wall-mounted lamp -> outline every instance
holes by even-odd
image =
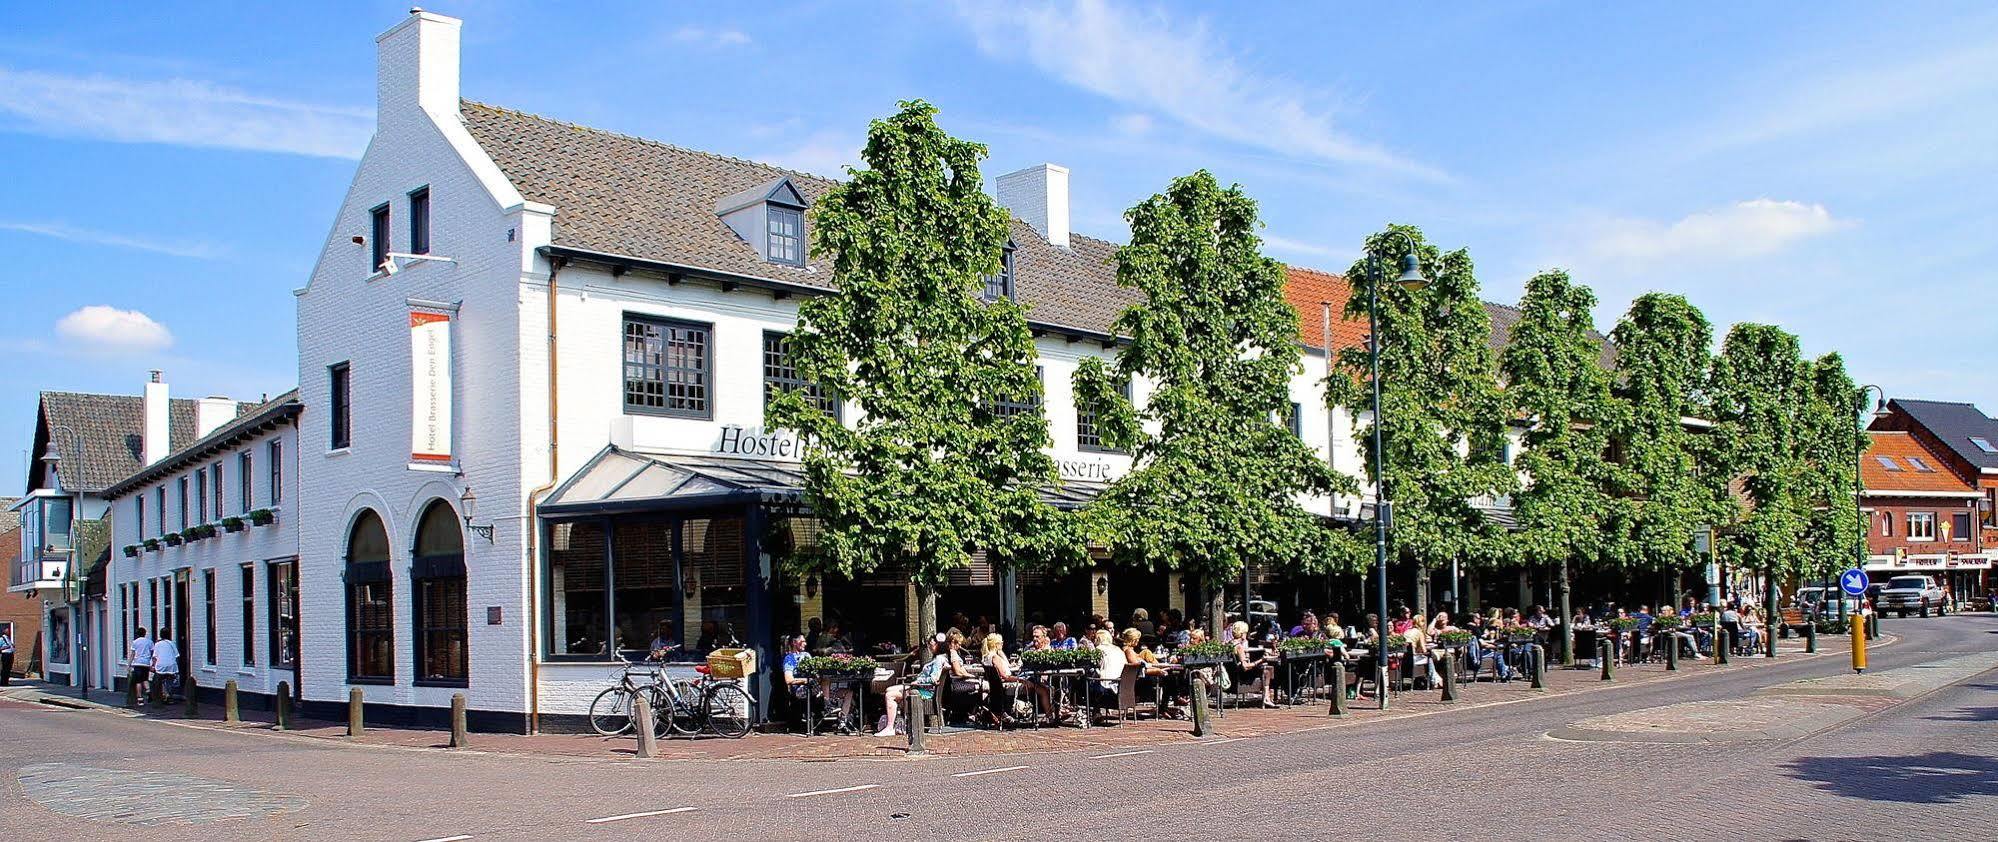
[[[1109,584],[1107,575],[1097,577],[1096,586],[1097,592],[1100,596],[1107,594]]]
[[[819,583],[815,574],[809,575],[805,582],[805,592],[808,597],[814,598],[818,595],[819,587]]]
[[[460,499],[464,522],[468,531],[487,540],[489,544],[494,543],[495,526],[491,523],[476,526],[473,522],[477,503],[477,497],[473,489],[468,484],[461,494]]]

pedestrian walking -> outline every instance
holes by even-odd
[[[15,658],[15,646],[11,633],[11,625],[0,629],[0,686],[9,686],[11,682],[11,675]]]
[[[152,648],[152,671],[154,679],[159,685],[162,696],[170,703],[178,697],[181,667],[180,666],[181,655],[168,629],[163,628],[158,631],[158,637]]]
[[[141,627],[136,630],[136,636],[128,645],[127,661],[129,666],[128,681],[140,706],[147,704],[154,644],[145,628]]]

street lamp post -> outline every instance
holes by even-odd
[[[1377,643],[1375,647],[1378,707],[1385,710],[1388,705],[1385,683],[1388,667],[1387,641],[1390,627],[1387,598],[1388,552],[1388,533],[1392,526],[1392,506],[1387,498],[1384,472],[1383,421],[1379,359],[1381,343],[1378,314],[1378,291],[1384,272],[1375,272],[1367,279],[1369,324],[1368,346],[1373,424],[1373,458],[1376,483],[1375,493],[1376,561]],[[1395,282],[1406,289],[1419,291],[1429,283],[1419,270],[1418,245],[1405,231],[1390,231],[1407,242],[1409,251],[1402,259],[1402,270]],[[1381,258],[1370,251],[1369,256],[1377,265]]]
[[[81,607],[85,582],[82,577],[78,529],[80,494],[69,503],[68,560],[64,570],[63,599],[69,614],[70,651],[72,673],[80,698],[88,698],[88,685],[85,658],[86,627],[81,616]],[[60,474],[61,450],[56,444],[57,430],[65,433],[73,454],[80,453],[76,431],[65,425],[50,425],[48,447],[40,458],[47,465],[52,491],[64,493]],[[46,537],[45,524],[42,533]]]
[[[1861,478],[1865,453],[1863,448],[1855,447],[1854,495],[1855,523],[1864,519],[1863,504],[1864,485]],[[1856,395],[1862,403],[1869,392],[1879,395],[1875,409],[1876,415],[1884,413],[1886,408],[1885,390],[1876,385],[1869,384],[1860,387]],[[1862,531],[1861,539],[1856,546],[1856,568],[1863,570],[1868,556],[1866,541],[1868,531]],[[1844,618],[1847,614],[1842,591],[1836,596],[1840,618]],[[1824,593],[1826,597],[1833,597],[1831,583],[1827,581]]]

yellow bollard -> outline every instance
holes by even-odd
[[[1852,663],[1855,673],[1864,673],[1867,665],[1866,642],[1866,637],[1864,617],[1860,615],[1853,615],[1850,623],[1852,638]]]

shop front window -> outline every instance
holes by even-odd
[[[462,685],[468,680],[468,612],[466,594],[466,576],[460,520],[450,505],[441,500],[432,502],[419,523],[411,575],[416,652],[417,682]]]
[[[346,571],[348,598],[348,633],[349,677],[351,681],[387,682],[394,678],[393,650],[394,624],[391,600],[392,581],[389,572],[389,546],[386,531],[379,517],[371,510],[362,512],[350,532]]]
[[[672,522],[667,520],[622,519],[614,526],[613,579],[615,585],[614,620],[620,653],[628,657],[645,657],[654,646],[655,641],[680,644],[679,623],[680,608],[672,543],[673,535]],[[677,661],[684,652],[673,652],[669,657]]]
[[[694,657],[747,636],[747,578],[745,574],[745,521],[741,517],[676,519],[660,517],[631,516],[612,519],[549,524],[544,611],[545,652],[550,656],[573,659],[647,656],[657,642],[678,643],[673,659]]]
[[[597,522],[556,523],[550,527],[548,588],[550,603],[546,616],[550,653],[556,655],[608,655],[605,624],[608,593],[607,542],[603,527]]]

